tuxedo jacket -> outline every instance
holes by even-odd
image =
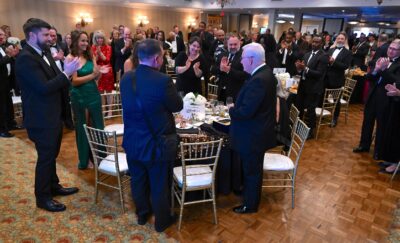
[[[344,86],[345,80],[345,70],[349,68],[351,64],[352,57],[352,53],[347,49],[343,47],[333,63],[328,65],[328,67],[325,79],[325,87],[330,88],[339,88],[343,86]],[[334,52],[336,49],[335,48],[331,48],[328,52],[328,56],[332,56]]]
[[[129,58],[132,53],[132,50],[130,49],[126,49],[124,53],[121,52],[121,49],[123,49],[125,45],[125,43],[124,38],[119,38],[115,43],[114,49],[115,59],[115,71],[123,70],[123,68],[125,61]]]
[[[320,95],[324,93],[324,80],[328,66],[328,62],[329,58],[327,54],[321,49],[309,60],[312,53],[313,52],[309,52],[304,55],[304,61],[307,68],[308,66],[308,71],[304,70],[299,74],[302,76],[302,80],[300,82],[298,92],[305,94],[315,94]]]
[[[226,87],[226,97],[232,97],[235,102],[237,96],[245,81],[249,75],[243,70],[243,66],[241,63],[242,50],[239,50],[234,56],[230,64],[231,68],[229,73],[223,72],[219,69],[222,57],[229,57],[229,53],[221,53],[217,58],[216,66],[217,70],[217,74],[219,78],[219,82],[218,87],[220,93],[223,87]]]
[[[24,126],[27,128],[58,128],[65,116],[63,104],[63,90],[70,85],[70,81],[65,74],[60,72],[50,53],[46,54],[48,60],[50,65],[28,44],[20,53],[16,60],[16,76],[20,86],[21,90],[23,110]]]
[[[140,64],[135,71],[129,71],[121,78],[121,92],[123,112],[124,127],[123,146],[129,160],[148,162],[152,160],[152,153],[153,149],[158,143],[153,138],[145,119],[146,114],[156,137],[163,135],[176,133],[175,124],[172,112],[179,112],[183,107],[183,103],[182,99],[177,93],[177,91],[170,77],[148,66]],[[133,92],[132,80],[135,75],[136,81],[136,86],[137,94]],[[138,105],[136,98],[140,99],[142,109]]]
[[[4,57],[0,52],[0,92],[4,93],[5,92],[9,92],[12,80],[13,75],[12,70],[14,66],[14,58],[10,57],[6,55]],[[7,64],[10,64],[11,68],[11,73],[9,77],[8,73]]]
[[[387,57],[387,52],[389,45],[389,43],[384,43],[379,47],[377,48],[372,60],[368,63],[368,67],[369,65],[372,71],[373,70],[375,66],[377,60],[382,57]]]
[[[299,50],[297,45],[293,43],[292,46],[292,52],[289,56],[289,52],[286,57],[285,65],[282,64],[282,63],[284,56],[284,52],[280,53],[280,43],[278,43],[276,55],[277,55],[277,57],[280,67],[284,68],[285,66],[287,72],[292,76],[297,74],[297,70],[295,66],[295,62],[299,59],[298,54],[298,52]]]
[[[177,54],[178,53],[182,51],[185,51],[185,46],[183,37],[182,32],[179,31],[179,33],[176,37],[177,50]]]
[[[276,105],[276,89],[277,81],[270,68],[265,65],[256,71],[244,84],[235,103],[234,107],[230,108],[229,112],[231,119],[230,133],[232,149],[242,154],[265,152],[276,145],[275,123]]]
[[[353,65],[360,67],[365,66],[365,59],[369,51],[370,47],[368,41],[366,41],[358,47],[353,55],[352,65],[355,66]]]

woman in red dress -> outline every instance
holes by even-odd
[[[92,52],[96,60],[96,62],[99,67],[104,66],[110,67],[108,73],[103,73],[98,81],[98,88],[100,93],[111,92],[114,90],[114,78],[112,69],[111,64],[111,59],[112,51],[111,46],[106,43],[105,34],[101,31],[96,31],[93,36]]]

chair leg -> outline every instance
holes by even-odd
[[[122,189],[121,180],[119,176],[118,178],[118,184],[119,188],[120,200],[122,211],[123,215],[125,213],[124,204],[123,193]]]
[[[400,161],[397,165],[395,170],[391,178],[391,185],[392,183],[392,182],[396,174],[397,173],[400,166]]]
[[[294,209],[294,205],[295,195],[295,183],[293,179],[292,182],[292,209]]]
[[[214,224],[218,224],[217,214],[216,203],[215,195],[214,184],[211,189],[212,191],[212,196],[213,202],[212,200],[213,206],[214,220]]]
[[[181,225],[182,221],[183,211],[185,200],[185,190],[186,189],[182,188],[182,195],[180,209],[179,221],[178,226],[178,230],[182,229],[181,228]],[[184,184],[183,187],[185,186]]]
[[[171,211],[170,213],[172,217],[174,214],[174,210],[175,194],[174,186],[174,182],[173,180],[171,187]]]
[[[95,204],[97,204],[98,196],[98,173],[96,170],[95,181],[95,193],[94,200]]]
[[[320,124],[317,124],[317,127],[315,135],[315,140],[319,139],[318,138],[319,131],[320,127]]]

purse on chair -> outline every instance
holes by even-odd
[[[143,108],[142,104],[139,98],[139,94],[136,87],[136,75],[134,71],[132,82],[132,86],[134,93],[136,96],[136,102],[139,108],[143,113],[146,124],[151,134],[154,143],[154,147],[152,149],[152,160],[171,161],[175,161],[177,154],[177,150],[179,142],[179,138],[176,133],[170,134],[164,134],[160,136],[157,136],[151,124],[146,112]]]

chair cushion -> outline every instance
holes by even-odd
[[[322,116],[326,116],[331,115],[331,111],[330,113],[329,111],[324,109],[323,112]],[[317,107],[315,110],[317,116],[319,116],[321,112],[321,108]]]
[[[195,187],[202,186],[211,185],[212,181],[212,172],[211,168],[207,166],[208,167],[186,167],[186,179],[187,187]],[[182,187],[183,183],[182,167],[181,166],[179,167],[174,167],[173,171],[174,175],[178,182],[180,187]]]
[[[112,124],[105,126],[104,130],[108,132],[112,132],[115,131],[117,136],[123,135],[124,133],[124,124]]]
[[[113,175],[115,176],[117,175],[116,170],[115,163],[114,159],[115,159],[113,154],[111,154],[101,161],[98,168],[100,172]],[[118,156],[118,160],[120,173],[124,174],[124,173],[128,172],[128,166],[127,162],[126,155],[125,153],[120,153],[119,151]]]
[[[347,101],[343,99],[340,99],[340,103],[343,104],[347,104]]]
[[[279,154],[269,153],[265,153],[264,157],[263,168],[264,170],[273,171],[285,171],[294,169],[294,164],[290,158],[286,156]]]
[[[14,105],[17,104],[21,104],[22,102],[21,96],[12,96],[12,100]]]

